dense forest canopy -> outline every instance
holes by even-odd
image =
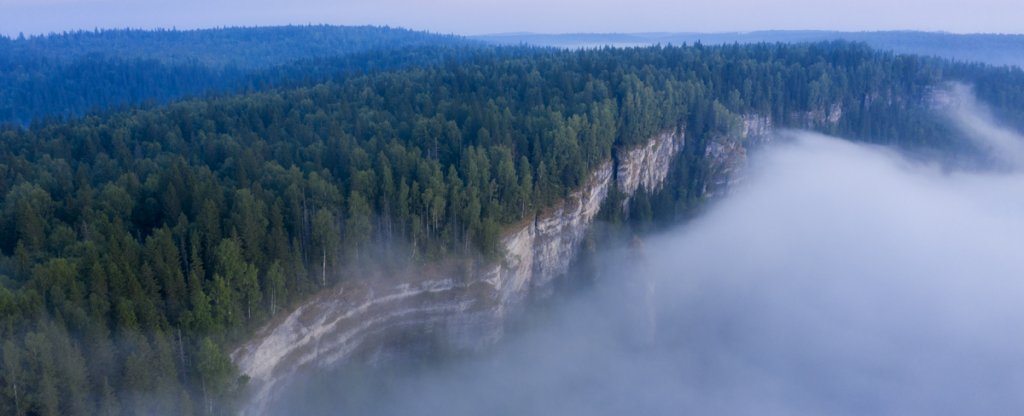
[[[645,46],[659,44],[671,44],[676,45],[702,43],[708,45],[767,43],[804,43],[834,41],[862,42],[875,49],[897,53],[937,57],[966,62],[981,62],[993,65],[1009,65],[1024,66],[1024,35],[1014,34],[959,34],[940,32],[900,31],[881,31],[847,32],[811,30],[768,30],[766,31],[706,33],[619,33],[597,34],[586,33],[570,34],[537,34],[527,33],[480,35],[472,38],[497,44],[512,45],[525,44],[568,48],[591,47],[606,45],[629,46]]]
[[[71,62],[90,55],[100,55],[132,60],[137,59],[152,60],[165,64],[184,64],[195,63],[209,67],[266,68],[297,60],[328,57],[393,48],[397,46],[432,46],[440,43],[457,44],[470,44],[474,42],[455,36],[443,35],[397,28],[370,26],[339,26],[316,25],[188,30],[149,30],[115,29],[69,32],[11,39],[0,35],[0,49],[18,60],[35,57],[64,62]]]
[[[1024,108],[1024,81],[1021,71],[880,53],[854,43],[598,49],[572,52],[518,48],[449,48],[437,64],[355,74],[319,84],[183,101],[156,108],[129,110],[0,130],[0,405],[3,414],[85,414],[226,413],[245,384],[223,351],[296,302],[326,286],[358,277],[360,262],[382,258],[393,245],[409,247],[404,262],[423,264],[457,256],[499,257],[501,231],[552,204],[583,183],[591,170],[617,150],[637,145],[660,131],[682,128],[688,137],[664,191],[640,198],[646,209],[633,210],[623,221],[673,221],[701,203],[707,172],[705,149],[710,140],[733,131],[741,114],[769,115],[780,126],[806,127],[806,114],[839,106],[844,116],[836,123],[812,123],[812,127],[905,148],[956,148],[941,120],[928,111],[928,94],[947,80],[967,81],[1002,112],[1019,116]],[[389,52],[394,61],[414,60],[424,49]]]
[[[175,99],[212,93],[229,93],[257,90],[269,85],[316,81],[346,73],[398,67],[412,63],[420,65],[441,61],[453,52],[448,47],[469,48],[477,43],[463,38],[385,27],[288,26],[261,28],[234,28],[180,31],[105,30],[73,32],[12,39],[0,36],[0,123],[28,124],[41,118],[56,116],[80,116],[88,112],[141,104],[162,104]],[[418,54],[396,51],[417,48],[431,50]]]

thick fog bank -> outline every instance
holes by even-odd
[[[597,287],[556,308],[490,354],[441,367],[311,379],[278,408],[304,412],[405,415],[620,415],[624,414],[907,415],[1021,414],[1024,408],[1024,176],[1018,169],[995,173],[945,172],[936,166],[908,161],[893,151],[797,131],[756,157],[746,183],[688,226],[646,240],[642,247],[606,253]],[[1013,163],[1016,135],[997,129],[1002,160]],[[962,125],[987,123],[984,118],[960,116]],[[974,133],[990,134],[995,127],[988,125]]]

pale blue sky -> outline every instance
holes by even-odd
[[[338,24],[369,24],[399,26],[445,33],[474,34],[526,31],[553,33],[576,32],[709,32],[778,29],[880,30],[904,29],[959,32],[1021,33],[1024,29],[1024,8],[1018,0],[868,0],[846,1],[784,0],[770,1],[740,0],[423,0],[0,0],[0,34],[15,35],[20,32],[34,34],[65,30],[120,27],[152,28],[157,27],[197,28],[223,26],[321,23]]]

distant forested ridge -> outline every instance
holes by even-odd
[[[411,64],[422,65],[441,61],[452,52],[449,47],[466,48],[477,43],[463,38],[385,27],[287,26],[262,28],[233,28],[181,31],[173,30],[146,31],[130,30],[83,31],[13,39],[0,36],[0,123],[26,124],[47,117],[81,116],[86,113],[142,104],[161,104],[176,99],[213,93],[230,93],[256,90],[275,85],[324,80],[352,72],[391,68]],[[421,53],[391,53],[402,49],[420,49]]]
[[[370,26],[315,26],[246,27],[191,30],[146,30],[120,29],[71,32],[11,39],[3,37],[5,50],[17,57],[35,56],[57,61],[70,62],[92,54],[132,59],[154,60],[166,64],[197,64],[210,67],[266,68],[297,60],[327,57],[399,47],[432,46],[441,43],[464,44],[468,42],[459,37],[397,28]]]
[[[1024,67],[1024,34],[959,34],[940,32],[900,31],[849,32],[804,30],[770,30],[765,31],[708,33],[665,33],[548,34],[516,33],[473,36],[474,39],[502,45],[515,45],[524,44],[568,48],[614,46],[676,45],[702,43],[706,45],[769,43],[804,43],[834,41],[862,42],[875,49],[897,53],[937,57],[965,62],[980,62],[998,66],[1009,65]]]
[[[734,130],[740,114],[769,115],[779,126],[796,125],[799,115],[840,106],[843,116],[837,123],[812,126],[866,140],[910,148],[957,149],[941,120],[928,111],[927,95],[951,78],[975,84],[981,97],[1018,119],[1024,109],[1024,77],[1020,71],[880,53],[861,45],[838,42],[790,46],[773,44],[558,51],[523,48],[451,48],[437,65],[371,72],[308,86],[183,101],[165,105],[0,130],[0,414],[225,414],[245,385],[223,350],[299,301],[325,287],[358,276],[360,262],[385,258],[393,246],[408,247],[399,262],[422,265],[451,258],[498,257],[502,230],[555,203],[584,182],[591,170],[618,150],[638,145],[659,132],[682,128],[688,137],[664,190],[642,200],[650,205],[621,220],[666,221],[684,217],[701,202],[707,173],[706,148],[711,139]],[[396,60],[416,58],[415,50],[387,52]]]

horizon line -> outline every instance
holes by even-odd
[[[153,33],[162,32],[182,33],[239,29],[261,29],[317,27],[346,28],[381,28],[411,31],[468,38],[530,36],[579,36],[583,35],[598,36],[622,35],[643,36],[706,35],[748,35],[768,33],[810,33],[863,34],[907,33],[956,36],[1020,36],[1024,37],[1024,33],[988,32],[956,32],[944,30],[899,29],[855,30],[778,28],[774,29],[739,30],[707,31],[654,31],[636,32],[596,31],[592,32],[584,31],[551,32],[514,31],[472,34],[440,31],[382,24],[350,24],[310,23],[292,23],[265,25],[233,25],[196,27],[160,26],[149,27],[135,26],[76,28],[56,31],[29,33],[0,33],[0,37],[11,40],[55,37],[73,34],[127,31],[149,32]]]

